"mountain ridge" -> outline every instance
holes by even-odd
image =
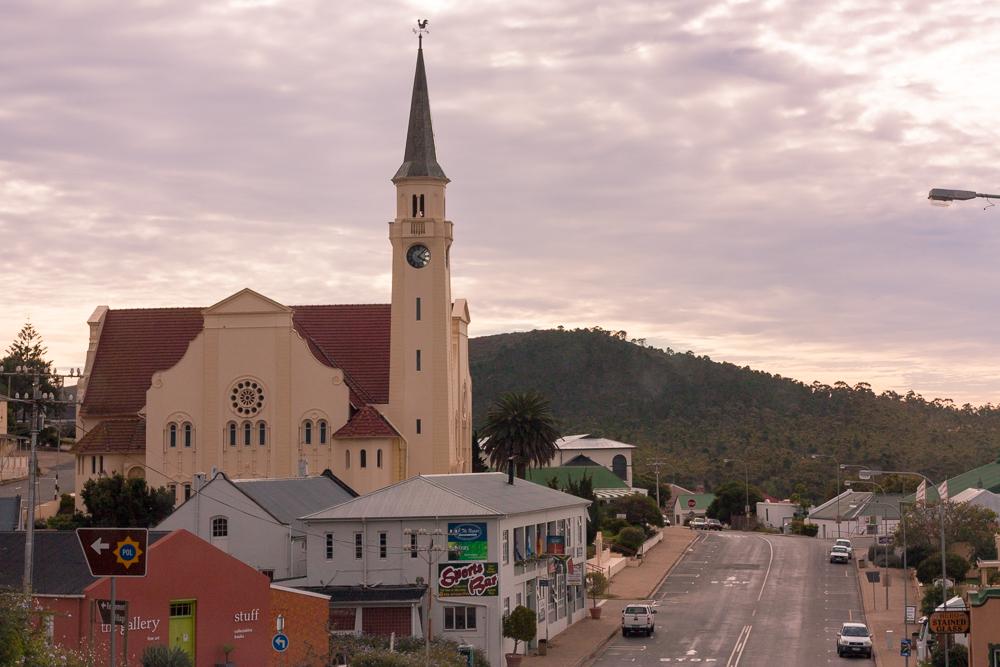
[[[746,459],[751,481],[773,496],[786,497],[800,484],[829,493],[835,489],[833,456],[841,463],[921,472],[936,480],[997,459],[1000,448],[1000,407],[957,405],[946,399],[928,401],[914,392],[901,395],[889,390],[876,395],[866,383],[811,384],[695,354],[656,349],[639,340],[628,340],[626,332],[594,329],[559,329],[500,334],[470,339],[470,364],[473,380],[473,412],[475,425],[480,427],[490,404],[505,391],[537,390],[547,397],[564,434],[589,432],[638,445],[635,465],[640,469],[652,458],[666,459],[668,472],[660,480],[710,488],[727,479],[743,477],[743,464],[724,466],[722,458]],[[824,454],[823,461],[808,458],[812,453]]]

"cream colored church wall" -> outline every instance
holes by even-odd
[[[210,473],[213,467],[232,477],[294,477],[300,473],[301,421],[307,415],[328,420],[328,437],[346,422],[350,396],[341,372],[317,361],[303,339],[292,329],[290,313],[262,314],[230,312],[223,316],[206,316],[204,331],[193,340],[186,354],[174,368],[156,374],[147,396],[147,463],[177,481],[189,481],[196,472]],[[234,412],[229,393],[235,382],[245,379],[258,383],[263,391],[263,406],[257,414],[246,416]],[[167,430],[169,422],[189,417],[195,428],[193,447],[168,447]],[[318,449],[312,456],[311,474],[328,467],[336,471],[336,457],[329,443],[325,453]],[[228,423],[237,423],[237,446],[229,445]],[[252,423],[251,444],[245,446],[242,426],[245,421]],[[262,420],[267,426],[266,446],[259,445],[258,425]]]

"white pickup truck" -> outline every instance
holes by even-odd
[[[651,603],[633,603],[626,606],[622,612],[621,628],[623,637],[635,633],[641,633],[648,637],[652,635],[655,629],[655,625],[653,616],[658,612]]]

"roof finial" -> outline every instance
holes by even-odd
[[[418,19],[417,22],[418,27],[412,30],[418,37],[418,49],[422,49],[422,39],[424,34],[429,34],[429,29],[427,29],[428,19]]]

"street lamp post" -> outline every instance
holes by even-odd
[[[940,541],[942,576],[942,607],[947,611],[948,590],[947,581],[945,525],[945,502],[939,492]],[[923,474],[911,471],[861,470],[858,475],[863,481],[878,475],[892,474],[913,476],[921,478],[928,487],[933,485],[930,479]],[[945,667],[949,667],[949,652],[946,640],[944,646]]]
[[[842,490],[840,477],[840,473],[842,466],[838,460],[832,454],[812,454],[811,457],[814,461],[820,458],[829,458],[835,462],[836,466],[837,491],[836,500],[836,511],[837,539],[841,538],[841,524],[840,501],[840,497],[842,494]]]
[[[986,194],[968,190],[962,190],[938,188],[934,188],[929,191],[928,198],[933,205],[947,206],[953,201],[961,201],[970,200],[975,198],[994,199],[1000,199],[1000,195]]]
[[[745,515],[748,526],[749,524],[749,516],[750,512],[749,503],[749,481],[748,464],[745,460],[734,458],[726,458],[722,461],[727,464],[733,462],[743,463],[745,467]]]
[[[888,569],[888,538],[883,545],[883,577],[887,580],[883,583],[885,590],[885,609],[889,609]],[[881,485],[869,480],[849,480],[846,484],[850,487],[857,483],[870,484],[884,496],[886,495],[885,489]],[[875,506],[880,506],[891,510],[892,508],[889,504],[878,502],[871,502],[870,505]],[[883,515],[883,532],[886,538],[888,537],[887,524],[887,517]],[[876,555],[877,551],[878,531],[876,522]],[[905,581],[904,583],[904,596],[905,594]]]

